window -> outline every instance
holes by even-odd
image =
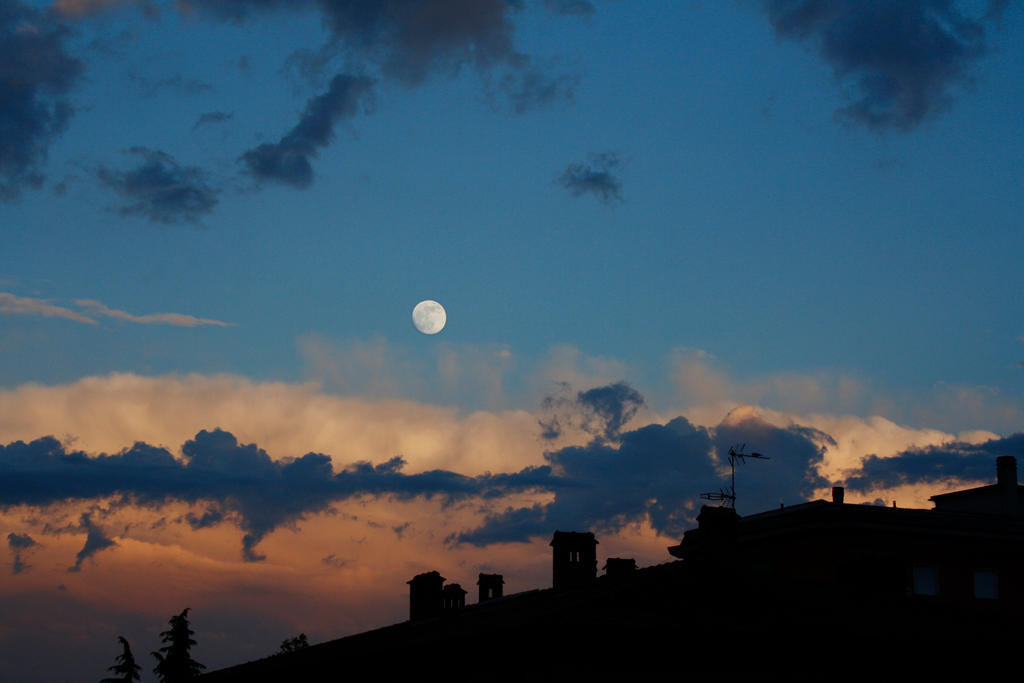
[[[998,599],[998,588],[997,575],[995,571],[990,569],[980,570],[975,569],[973,573],[973,587],[974,597],[980,599]]]
[[[913,594],[920,596],[937,596],[939,591],[938,568],[934,566],[924,565],[915,565],[913,568]]]

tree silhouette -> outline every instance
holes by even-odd
[[[107,668],[118,676],[103,678],[99,683],[120,683],[125,682],[130,683],[141,680],[140,672],[141,666],[137,664],[131,650],[128,642],[123,636],[119,636],[118,638],[123,647],[123,653],[116,658],[117,664]]]
[[[153,656],[157,658],[159,664],[153,669],[163,683],[178,683],[199,675],[201,669],[207,668],[191,658],[189,652],[190,648],[197,643],[190,637],[195,633],[189,627],[187,616],[190,608],[185,608],[181,614],[171,617],[169,621],[170,628],[161,633],[162,641],[167,644],[160,648],[159,652],[152,652]]]
[[[304,633],[300,633],[299,636],[284,640],[280,647],[280,653],[289,653],[308,647],[309,645],[307,637]]]

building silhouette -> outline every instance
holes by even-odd
[[[452,680],[619,680],[624,672],[699,672],[727,680],[752,674],[823,680],[977,680],[1015,661],[1024,630],[1024,487],[1017,483],[1016,459],[1005,455],[997,460],[997,484],[933,496],[934,509],[911,509],[845,503],[843,487],[834,487],[831,500],[818,500],[742,517],[729,507],[702,507],[697,526],[667,551],[674,560],[642,569],[630,558],[608,558],[599,577],[594,533],[555,531],[552,540],[552,588],[502,596],[503,578],[498,574],[479,574],[479,603],[465,606],[465,590],[433,571],[410,579],[410,621],[206,674],[203,682],[334,680],[357,674],[385,679],[437,677]]]

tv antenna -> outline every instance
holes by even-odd
[[[700,497],[710,501],[721,501],[724,507],[730,507],[735,509],[736,494],[735,483],[735,466],[736,462],[745,463],[745,458],[767,459],[771,459],[766,456],[758,452],[744,453],[746,444],[742,444],[738,449],[735,446],[730,448],[728,453],[731,472],[730,486],[726,489],[721,489],[717,492],[710,492],[702,493]]]

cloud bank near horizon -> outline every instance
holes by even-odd
[[[421,449],[408,458],[373,448],[358,459],[343,460],[318,452],[273,457],[256,443],[241,443],[233,433],[220,429],[201,430],[182,445],[180,458],[166,448],[140,441],[116,453],[92,455],[49,437],[0,445],[0,507],[42,510],[101,501],[114,508],[158,509],[179,501],[197,509],[184,518],[193,531],[229,524],[242,531],[241,556],[248,562],[266,559],[257,546],[271,531],[331,510],[334,504],[348,500],[385,501],[435,500],[444,507],[469,503],[477,511],[464,520],[462,529],[446,535],[448,543],[482,546],[543,538],[555,528],[591,529],[612,534],[646,524],[658,535],[677,538],[692,523],[700,504],[699,494],[724,486],[724,455],[730,446],[747,442],[772,458],[742,472],[738,488],[740,511],[751,512],[811,498],[831,484],[830,476],[843,475],[851,491],[873,491],[890,487],[983,479],[995,456],[1017,448],[1021,435],[966,444],[949,438],[924,448],[910,447],[885,456],[863,453],[858,461],[827,464],[826,455],[841,444],[832,434],[802,423],[773,424],[751,407],[735,409],[715,427],[700,426],[679,415],[664,423],[635,417],[644,397],[622,381],[581,391],[562,401],[552,401],[567,425],[582,426],[583,441],[565,443],[551,432],[551,416],[515,416],[515,424],[529,432],[518,455],[499,465],[501,449],[479,453],[502,442],[478,437],[470,458],[433,458]],[[87,540],[74,567],[116,542],[86,512],[75,529],[87,531]],[[482,428],[491,434],[500,425],[489,420]],[[395,520],[398,529],[411,520]]]

